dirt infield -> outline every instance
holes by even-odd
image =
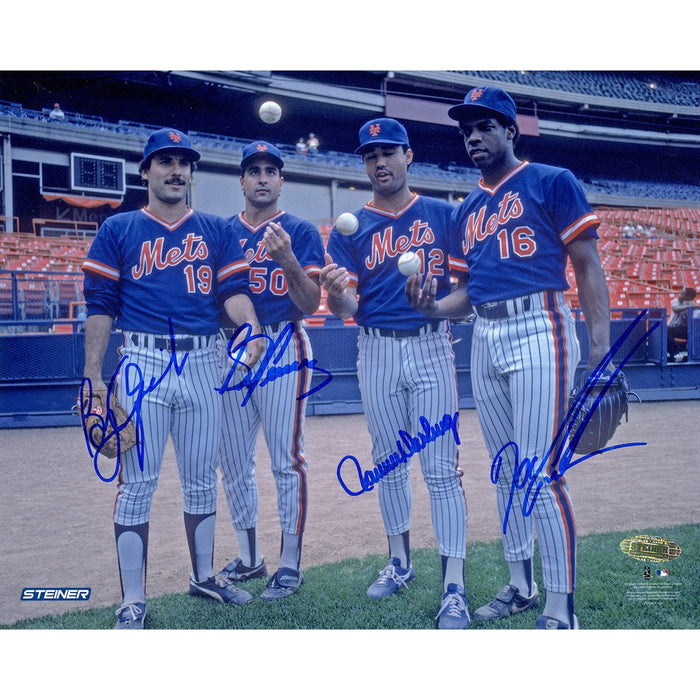
[[[0,534],[0,624],[9,624],[19,619],[75,609],[84,604],[23,602],[19,598],[24,587],[75,586],[92,588],[90,606],[119,604],[120,594],[111,516],[116,487],[97,478],[79,428],[3,430],[0,502],[3,524]],[[567,474],[576,508],[579,535],[610,531],[647,531],[698,521],[698,430],[699,401],[651,402],[631,406],[631,422],[620,427],[614,443],[647,442],[646,446],[625,448],[596,457],[572,468]],[[387,551],[375,492],[350,498],[340,486],[336,474],[338,463],[345,455],[353,454],[365,470],[371,466],[369,440],[363,414],[307,418],[306,453],[309,466],[309,507],[302,566]],[[181,499],[173,449],[169,444],[152,512],[148,568],[148,596],[186,591],[190,567],[182,516]],[[469,511],[468,537],[471,542],[497,539],[500,534],[493,487],[489,479],[489,462],[474,410],[462,410],[460,419],[461,459]],[[263,438],[258,447],[258,478],[260,494],[260,543],[270,568],[276,567],[280,540],[275,491]],[[435,547],[426,490],[415,458],[412,473],[414,504],[411,541],[414,548]],[[236,546],[223,495],[220,490],[214,566],[221,566],[236,554]]]

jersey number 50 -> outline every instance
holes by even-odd
[[[276,296],[284,296],[287,292],[287,282],[282,268],[274,268],[270,273],[269,285],[267,278],[269,272],[267,268],[259,267],[251,267],[249,278],[251,291],[256,294],[260,294],[269,288],[270,292]]]

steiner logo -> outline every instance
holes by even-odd
[[[61,588],[23,588],[20,600],[25,601],[69,600],[76,600],[85,601],[89,600],[91,592],[91,588],[72,588],[65,587]]]

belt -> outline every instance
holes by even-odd
[[[277,333],[284,329],[288,324],[292,323],[296,326],[298,322],[285,320],[286,321],[281,321],[270,324],[261,324],[261,329],[264,334],[268,335],[272,335]],[[233,336],[237,329],[224,327],[219,330],[224,335],[227,340]]]
[[[216,335],[190,335],[166,336],[156,335],[148,333],[132,332],[124,332],[126,338],[132,345],[157,350],[173,350],[179,352],[197,350],[207,348],[215,342]]]
[[[535,293],[535,294],[498,301],[490,302],[480,305],[473,305],[473,309],[479,317],[491,320],[507,318],[522,313],[542,307],[542,293]]]
[[[389,329],[360,326],[365,335],[368,335],[398,339],[423,336],[433,332],[436,332],[444,328],[445,321],[434,321],[430,323],[414,329]]]

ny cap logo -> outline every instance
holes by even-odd
[[[261,152],[264,152],[268,150],[268,146],[265,144],[260,143],[256,145],[256,149]]]
[[[174,131],[170,131],[168,135],[169,139],[175,143],[179,143],[181,140],[181,135],[178,133]]]
[[[472,90],[470,97],[471,101],[475,101],[479,100],[482,96],[483,94],[483,90],[479,88],[479,89]]]
[[[379,124],[373,124],[369,126],[369,132],[372,137],[374,137],[378,136],[381,130],[381,125]]]

